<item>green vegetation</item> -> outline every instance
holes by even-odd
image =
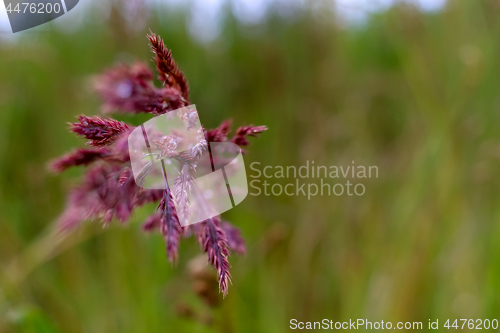
[[[304,13],[291,20],[273,16],[256,28],[245,27],[228,15],[219,40],[204,46],[191,39],[185,27],[183,14],[156,12],[142,30],[131,30],[114,10],[105,21],[102,16],[90,17],[78,30],[24,34],[15,42],[0,42],[0,332],[126,333],[159,332],[286,332],[291,318],[303,321],[366,319],[374,321],[423,321],[462,318],[500,319],[500,176],[500,67],[500,6],[493,0],[452,2],[444,12],[425,15],[404,5],[373,16],[363,25],[341,30],[327,14]],[[139,225],[155,206],[151,205],[137,211],[132,223],[121,227],[118,222],[103,230],[98,222],[87,223],[65,239],[52,232],[54,223],[64,207],[66,191],[79,181],[80,168],[57,177],[46,170],[47,161],[85,142],[67,131],[66,123],[83,113],[90,115],[99,112],[99,101],[89,88],[89,78],[118,61],[150,60],[146,37],[149,28],[162,36],[190,82],[192,103],[196,104],[203,124],[210,129],[229,117],[237,124],[267,125],[270,129],[252,143],[245,158],[247,167],[256,160],[264,165],[304,165],[306,159],[320,165],[378,165],[379,177],[365,180],[365,196],[319,196],[309,199],[299,196],[249,196],[242,204],[222,216],[240,228],[247,242],[248,255],[231,257],[233,281],[228,297],[211,308],[195,292],[189,261],[200,253],[195,239],[182,242],[179,262],[175,268],[167,262],[163,240],[160,234],[145,235]],[[120,117],[137,124],[149,119],[146,115]]]

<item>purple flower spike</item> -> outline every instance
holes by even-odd
[[[137,186],[132,170],[128,139],[135,127],[114,119],[80,115],[77,122],[70,124],[70,130],[86,139],[89,148],[80,148],[52,162],[50,168],[58,173],[74,166],[84,166],[88,168],[81,184],[69,193],[66,208],[59,218],[60,230],[72,230],[85,220],[100,219],[105,225],[115,218],[122,222],[127,222],[135,209],[147,203],[159,202],[158,209],[147,218],[142,228],[146,232],[159,231],[165,239],[168,260],[175,263],[178,258],[178,247],[181,239],[194,234],[203,251],[207,253],[209,262],[217,271],[220,292],[226,297],[231,279],[229,271],[229,248],[240,255],[246,253],[245,244],[238,229],[216,216],[199,223],[182,227],[179,221],[194,210],[201,210],[198,205],[188,208],[192,179],[187,170],[196,166],[188,162],[199,158],[207,148],[207,142],[231,142],[241,146],[248,146],[248,137],[255,136],[266,130],[266,126],[245,126],[238,129],[232,139],[228,140],[230,121],[225,121],[218,128],[206,130],[200,128],[196,133],[197,144],[174,157],[186,164],[170,188],[164,175],[165,188],[159,189],[145,189]],[[189,105],[189,87],[186,79],[174,60],[171,51],[167,49],[159,35],[152,34],[148,37],[162,88],[153,85],[153,72],[143,62],[130,65],[120,64],[95,77],[94,87],[104,102],[102,108],[105,113],[113,111],[124,113],[149,113],[157,116]],[[177,144],[182,144],[182,139],[173,136],[159,138],[151,142],[152,147],[156,147],[164,155],[173,156]],[[197,119],[193,113],[187,113],[185,119],[188,129],[196,125]]]

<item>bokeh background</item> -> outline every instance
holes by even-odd
[[[500,140],[500,2],[493,0],[400,2],[326,1],[215,1],[167,2],[109,1],[101,3],[82,0],[74,10],[58,20],[15,36],[5,31],[0,36],[0,332],[123,332],[287,332],[292,318],[302,321],[365,319],[376,321],[421,321],[463,318],[500,319]],[[197,242],[191,238],[181,242],[179,263],[173,267],[167,262],[163,240],[160,234],[145,235],[139,226],[156,206],[147,206],[137,211],[129,225],[112,224],[104,230],[98,221],[87,222],[66,238],[54,233],[54,223],[64,207],[66,193],[78,182],[83,170],[77,168],[59,176],[48,172],[47,161],[85,143],[67,131],[67,124],[80,114],[99,114],[100,101],[89,86],[91,76],[118,62],[151,59],[146,37],[149,29],[161,35],[190,82],[191,95],[205,127],[215,127],[224,119],[232,118],[235,124],[267,125],[270,129],[252,142],[245,159],[247,165],[257,161],[265,165],[304,165],[307,160],[324,165],[378,165],[380,177],[365,180],[365,196],[319,196],[309,200],[302,196],[251,196],[223,217],[239,227],[247,243],[247,256],[231,256],[233,283],[224,301],[201,293],[192,274],[201,254]],[[148,116],[120,116],[132,124],[141,124]]]

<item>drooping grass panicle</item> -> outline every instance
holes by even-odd
[[[182,232],[181,226],[179,222],[172,195],[168,188],[164,191],[164,195],[162,199],[158,208],[161,214],[161,221],[160,219],[161,231],[166,243],[167,256],[169,260],[174,263],[177,262],[178,256],[178,248],[179,242]]]
[[[163,111],[163,100],[161,95],[152,83],[153,77],[153,72],[144,64],[138,62],[132,65],[120,64],[105,71],[94,79],[94,88],[104,101],[103,108],[103,112],[108,113],[113,111],[138,113],[141,112],[148,112],[155,113]]]
[[[167,256],[171,262],[177,262],[179,239],[194,234],[203,251],[207,253],[210,264],[217,270],[220,291],[226,296],[231,278],[229,271],[228,248],[239,254],[245,253],[245,244],[238,229],[216,216],[200,223],[182,227],[178,218],[184,219],[195,210],[203,207],[191,207],[188,200],[193,180],[189,171],[195,168],[202,153],[208,149],[208,142],[226,142],[228,138],[231,122],[226,120],[217,128],[205,131],[201,128],[197,134],[197,143],[185,151],[176,152],[178,138],[175,133],[165,137],[160,136],[151,141],[161,150],[161,157],[176,158],[183,166],[175,182],[174,193],[170,191],[165,174],[165,190],[148,190],[138,187],[132,173],[127,139],[134,127],[115,119],[81,115],[76,122],[71,124],[70,130],[86,139],[91,148],[80,148],[52,162],[50,166],[53,171],[61,172],[73,166],[88,166],[83,182],[69,193],[66,208],[59,218],[59,227],[63,230],[72,230],[85,220],[100,219],[105,225],[114,219],[124,222],[128,221],[136,208],[148,203],[159,202],[158,209],[149,216],[142,227],[144,231],[160,231],[165,239]],[[153,73],[145,63],[119,64],[94,78],[94,87],[103,100],[102,111],[107,112],[162,114],[189,105],[189,89],[187,81],[160,37],[152,33],[148,37],[162,87],[154,87]],[[267,128],[263,126],[245,126],[238,129],[230,141],[241,146],[248,145],[247,137],[256,136]],[[187,112],[185,116],[186,129],[196,128],[197,114]],[[180,209],[176,210],[174,196]]]
[[[161,213],[158,211],[148,217],[146,220],[142,225],[142,227],[143,231],[148,232],[152,232],[156,230],[161,231],[160,229],[161,225],[161,218],[162,220]]]
[[[100,159],[102,159],[110,155],[109,150],[105,149],[87,149],[79,148],[61,157],[54,160],[49,164],[49,168],[53,171],[58,172],[62,172],[71,167],[75,166],[84,165],[88,165]]]
[[[204,241],[203,250],[207,253],[210,264],[216,268],[218,273],[219,289],[225,297],[228,292],[229,283],[231,283],[231,276],[229,272],[230,265],[228,259],[229,256],[228,247],[225,234],[219,225],[220,219],[219,217],[208,218],[204,223]]]
[[[245,146],[249,145],[249,141],[247,139],[248,136],[256,137],[259,134],[268,129],[267,128],[266,126],[256,126],[250,125],[248,126],[243,126],[239,128],[238,129],[235,134],[231,140],[231,142],[232,142],[240,146]]]
[[[205,135],[207,139],[208,142],[223,142],[227,141],[227,137],[229,133],[231,125],[231,120],[227,120],[217,127],[218,128],[208,130]]]
[[[232,225],[226,221],[221,221],[221,227],[225,234],[229,248],[236,253],[242,255],[246,254],[246,247],[245,242],[241,235],[240,230]]]
[[[84,179],[83,183],[71,191],[66,209],[59,219],[59,224],[62,230],[68,230],[77,226],[83,221],[89,219],[101,218],[105,223],[109,223],[114,217],[123,222],[127,221],[136,203],[135,200],[140,189],[130,177],[130,170],[125,170],[121,167],[116,165],[102,164],[89,169]]]

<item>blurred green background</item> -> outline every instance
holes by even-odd
[[[125,16],[122,2],[113,1],[105,15],[100,8],[92,10],[71,30],[55,22],[38,31],[22,33],[16,38],[0,35],[0,332],[287,332],[292,318],[302,321],[365,319],[376,321],[421,321],[463,318],[500,319],[500,180],[496,176],[500,167],[500,2],[492,0],[449,1],[443,10],[425,13],[404,2],[347,25],[322,3],[313,0],[288,16],[273,8],[258,24],[244,24],[225,9],[218,38],[200,43],[187,28],[188,12],[181,7],[144,9],[138,19]],[[154,204],[137,210],[130,224],[113,223],[104,230],[97,221],[86,223],[65,239],[53,232],[54,221],[65,206],[65,194],[78,182],[83,170],[78,168],[59,176],[46,171],[47,161],[85,143],[67,131],[67,123],[80,114],[98,114],[101,102],[88,86],[91,76],[120,61],[150,60],[146,36],[149,29],[161,35],[190,82],[192,102],[196,104],[203,124],[210,128],[231,117],[235,126],[242,124],[268,125],[269,130],[253,141],[245,158],[246,165],[258,161],[263,165],[304,165],[307,160],[323,165],[378,165],[380,177],[365,180],[365,196],[318,196],[309,200],[302,196],[250,196],[240,205],[222,216],[240,228],[249,248],[246,256],[231,255],[233,283],[226,298],[211,306],[196,291],[191,260],[201,253],[193,237],[182,242],[179,262],[174,268],[167,262],[164,242],[160,234],[145,235],[139,225],[155,208]],[[120,119],[139,125],[149,117],[123,115]],[[284,184],[294,180],[272,179]]]

